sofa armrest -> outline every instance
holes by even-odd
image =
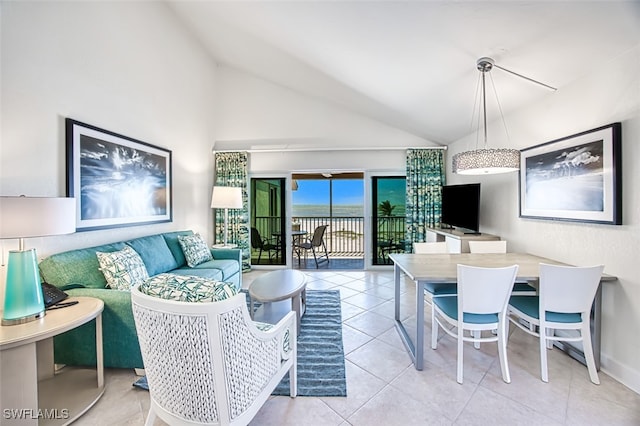
[[[229,259],[236,260],[241,263],[242,261],[242,251],[239,249],[217,248],[211,248],[211,252],[214,259]]]

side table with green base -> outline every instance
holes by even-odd
[[[44,317],[36,321],[18,325],[0,326],[0,404],[2,408],[0,424],[5,425],[62,425],[71,423],[83,414],[98,401],[104,392],[103,351],[102,346],[102,312],[105,304],[100,299],[88,297],[71,297],[64,302],[76,301],[80,303],[60,309],[49,310]],[[56,372],[53,359],[53,337],[96,319],[96,353],[97,365],[96,369],[67,366]]]

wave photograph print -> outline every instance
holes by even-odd
[[[620,122],[526,149],[521,151],[520,190],[520,217],[531,218],[621,224],[621,199]]]
[[[92,126],[67,118],[67,193],[78,198],[76,230],[85,230],[137,225],[171,221],[171,151]]]

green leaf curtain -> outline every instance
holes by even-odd
[[[221,186],[238,187],[242,188],[243,198],[243,209],[228,209],[228,243],[237,245],[242,251],[242,267],[243,271],[251,270],[250,259],[249,220],[248,197],[248,156],[247,152],[226,152],[215,154],[215,169],[214,186]],[[214,219],[214,231],[216,242],[221,243],[224,239],[224,209],[216,209]]]
[[[407,149],[406,170],[406,252],[412,252],[412,242],[426,242],[426,228],[439,225],[441,217],[441,199],[442,187],[445,183],[445,167],[444,150],[440,149]]]

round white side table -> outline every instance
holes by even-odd
[[[68,424],[77,419],[96,403],[104,392],[103,351],[102,342],[102,312],[105,304],[100,299],[88,297],[70,297],[63,302],[78,301],[79,303],[64,308],[47,311],[45,316],[39,320],[23,324],[7,326],[0,326],[0,404],[2,408],[0,424],[5,425],[49,425]],[[97,364],[96,369],[67,366],[55,372],[53,356],[53,337],[96,319],[96,354]]]

